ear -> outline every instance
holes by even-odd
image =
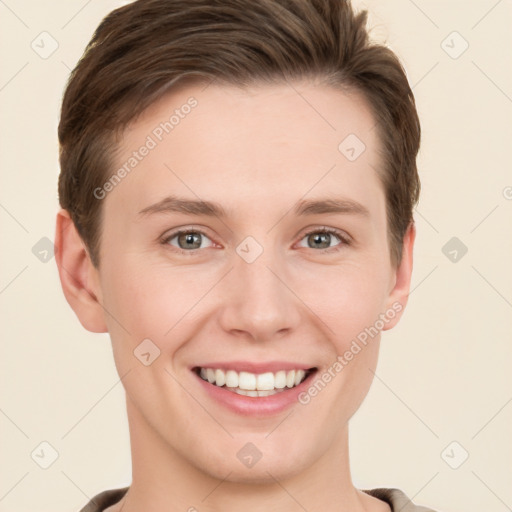
[[[62,288],[67,301],[74,311],[83,327],[89,331],[97,333],[103,333],[108,331],[104,318],[101,296],[101,290],[98,271],[93,265],[83,242],[67,210],[61,209],[57,214],[56,223],[55,246],[55,256]]]
[[[414,221],[411,221],[404,236],[402,252],[402,257],[400,265],[395,269],[393,283],[386,303],[387,311],[396,313],[393,317],[389,319],[382,330],[388,330],[394,327],[400,319],[407,304],[410,287],[413,264],[413,250],[416,233]],[[391,317],[391,315],[386,316]]]

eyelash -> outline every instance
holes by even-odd
[[[336,252],[340,250],[342,245],[351,246],[351,240],[342,232],[336,229],[327,227],[322,227],[313,229],[303,234],[300,240],[302,240],[312,234],[323,233],[334,235],[342,242],[337,246],[320,249],[316,249],[316,252],[327,253]],[[166,245],[169,246],[169,241],[178,236],[184,234],[196,233],[209,238],[208,235],[199,229],[184,229],[176,231],[165,237],[161,241],[162,245]],[[179,253],[192,256],[202,249],[183,250],[178,247],[172,246],[173,250]]]

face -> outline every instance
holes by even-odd
[[[180,88],[151,106],[125,133],[114,169],[126,167],[119,183],[105,187],[101,263],[95,278],[97,295],[112,342],[116,366],[123,382],[138,431],[156,433],[166,450],[220,480],[229,472],[231,481],[265,480],[270,470],[275,478],[299,472],[319,461],[338,440],[369,389],[377,359],[381,331],[393,327],[405,305],[409,268],[397,269],[391,265],[387,233],[385,193],[375,171],[380,167],[379,145],[373,117],[363,98],[329,88],[298,83],[291,85],[255,86],[246,90],[216,85]],[[243,395],[227,388],[235,388],[263,387],[261,396]],[[261,453],[266,464],[239,463]]]

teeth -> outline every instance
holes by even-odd
[[[270,372],[259,374],[255,374],[243,371],[239,373],[233,370],[229,370],[225,372],[221,369],[201,368],[200,373],[201,378],[220,387],[224,386],[237,393],[249,396],[267,396],[276,391],[281,391],[285,388],[291,388],[301,383],[304,379],[306,373],[303,369],[286,371],[282,370],[274,373]]]
[[[246,390],[255,390],[257,383],[256,375],[251,373],[245,372],[240,372],[238,375],[238,388]],[[220,371],[222,370],[217,370]]]
[[[239,378],[238,377],[238,373],[234,371],[230,370],[226,372],[226,376],[225,383],[227,387],[231,387],[236,388],[238,387]]]
[[[224,372],[221,370],[217,369],[216,371],[215,369],[215,381],[217,386],[222,386],[224,385],[226,380],[226,376]]]

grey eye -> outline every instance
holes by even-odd
[[[209,238],[204,234],[198,231],[182,231],[170,236],[166,242],[182,250],[194,250],[203,248],[211,246],[211,242]]]
[[[339,243],[343,242],[342,237],[334,233],[323,231],[313,231],[304,235],[305,244],[301,242],[301,247],[304,247],[316,249],[326,249],[337,245],[336,240]]]

